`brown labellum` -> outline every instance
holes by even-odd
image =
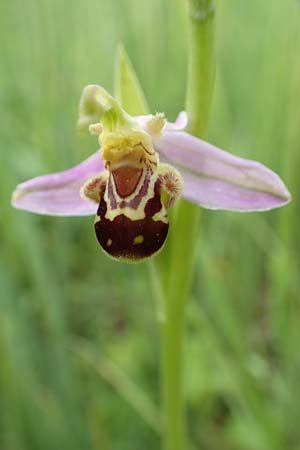
[[[95,229],[97,238],[104,251],[114,258],[135,262],[142,260],[151,256],[158,252],[162,247],[166,239],[168,232],[168,223],[167,214],[161,201],[161,190],[160,181],[157,179],[155,183],[153,195],[149,199],[144,206],[144,218],[135,220],[125,215],[120,207],[119,214],[110,221],[104,194],[104,188],[101,194],[100,203],[97,213],[98,219],[95,224]],[[114,172],[115,183],[119,194],[130,191],[129,184],[131,187],[131,193],[134,191],[133,186],[137,186],[141,174],[138,174],[137,169],[134,169],[133,176],[127,184],[126,181],[127,177],[130,173],[130,170],[122,170],[118,169],[117,176]]]

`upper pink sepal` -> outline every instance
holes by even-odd
[[[83,198],[80,194],[80,189],[86,180],[98,174],[105,169],[99,151],[98,151],[80,164],[68,170],[61,172],[37,177],[18,185],[12,196],[12,205],[16,208],[21,209],[40,214],[59,216],[77,216],[94,215],[98,207],[91,200]]]
[[[166,130],[161,137],[155,144],[155,148],[159,152],[161,159],[177,167],[183,177],[184,185],[183,197],[188,200],[200,206],[210,209],[217,209],[243,211],[261,211],[273,209],[287,204],[291,199],[290,194],[280,177],[271,170],[258,162],[241,158],[222,150],[183,131],[174,132]]]

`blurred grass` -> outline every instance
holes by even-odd
[[[95,242],[91,218],[66,219],[35,216],[10,208],[10,195],[16,183],[36,175],[64,169],[79,161],[96,149],[95,138],[80,138],[74,133],[79,95],[85,84],[98,83],[112,91],[115,54],[118,42],[123,41],[143,84],[151,109],[165,112],[173,120],[184,103],[186,50],[183,0],[89,0],[85,2],[60,0],[5,0],[0,3],[1,44],[0,95],[1,120],[0,143],[1,246],[0,263],[0,450],[104,450],[130,450],[159,448],[158,437],[132,405],[91,366],[70,350],[75,339],[83,338],[89,341],[94,354],[104,355],[147,394],[156,405],[159,401],[157,332],[146,265],[130,266],[115,263],[104,256]],[[244,214],[205,211],[202,215],[195,283],[188,313],[188,336],[186,344],[186,366],[189,430],[195,447],[204,450],[298,450],[300,446],[299,416],[300,412],[300,294],[299,257],[300,245],[299,170],[300,162],[300,4],[294,0],[251,0],[229,0],[219,3],[218,13],[216,90],[210,133],[211,141],[242,156],[259,159],[281,174],[295,198],[291,206],[270,213]]]

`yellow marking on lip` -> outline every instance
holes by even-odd
[[[152,216],[152,220],[155,222],[160,221],[167,224],[169,223],[168,216],[165,209],[163,205],[162,206],[161,210],[160,210]]]
[[[144,237],[143,235],[140,235],[136,236],[133,240],[133,245],[140,244],[144,242]]]
[[[107,242],[107,247],[110,247],[112,244],[112,239],[108,239]]]

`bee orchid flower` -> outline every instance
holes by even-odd
[[[60,216],[75,216],[96,215],[95,229],[98,241],[106,253],[115,258],[130,261],[140,261],[155,254],[162,248],[168,233],[168,210],[179,197],[205,208],[247,212],[272,210],[290,202],[290,193],[278,175],[260,163],[235,156],[185,132],[188,120],[185,112],[180,113],[175,123],[166,122],[163,114],[130,117],[120,106],[101,86],[91,85],[85,88],[80,99],[78,130],[87,130],[99,136],[100,150],[78,165],[66,171],[37,177],[19,184],[13,194],[12,205],[16,208],[40,214]]]

